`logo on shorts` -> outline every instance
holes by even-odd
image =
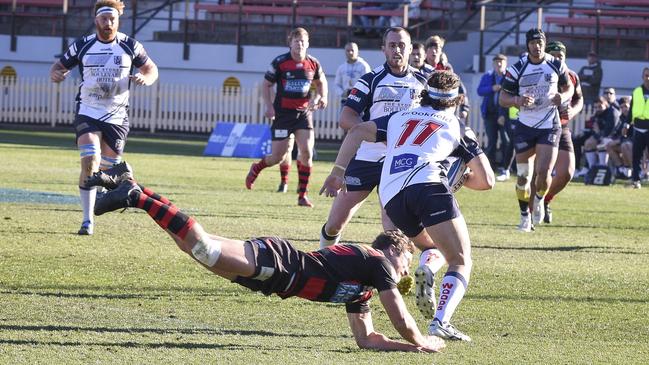
[[[123,150],[125,142],[124,140],[120,139],[116,139],[115,144],[115,149],[120,151]]]
[[[275,129],[274,132],[274,137],[277,138],[287,138],[288,136],[288,130],[286,129]]]
[[[548,141],[553,144],[557,141],[557,136],[556,134],[552,134],[548,136]]]
[[[417,163],[419,155],[411,154],[404,154],[393,157],[390,168],[390,174],[399,173],[413,168]]]
[[[345,184],[347,185],[358,186],[362,185],[360,178],[351,176],[345,176]]]

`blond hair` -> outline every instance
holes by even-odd
[[[425,43],[425,48],[426,50],[432,47],[433,44],[437,44],[442,48],[444,47],[445,43],[445,39],[437,35],[433,35],[428,38]]]
[[[97,10],[101,8],[102,7],[111,7],[117,10],[120,17],[123,13],[125,6],[123,2],[119,0],[99,0],[95,3],[94,8],[94,12],[96,15]]]
[[[289,33],[288,40],[289,46],[292,40],[292,39],[298,36],[303,35],[308,39],[309,38],[309,34],[308,32],[305,28],[299,27],[294,29]]]

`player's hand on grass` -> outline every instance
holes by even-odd
[[[422,346],[421,349],[424,352],[430,353],[439,352],[444,348],[446,347],[446,344],[444,340],[438,337],[434,336],[425,336],[428,343],[427,346]]]

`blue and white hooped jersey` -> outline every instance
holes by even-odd
[[[375,120],[379,118],[419,106],[421,91],[425,88],[426,82],[425,76],[415,69],[409,66],[407,72],[403,75],[396,75],[391,72],[388,65],[384,64],[361,77],[356,83],[348,96],[345,105],[351,108],[361,115],[362,121]],[[372,143],[364,141],[358,150],[355,159],[363,161],[378,162],[385,156],[386,149],[384,143]]]
[[[81,81],[77,99],[80,114],[108,123],[121,125],[127,116],[130,80],[129,75],[133,67],[139,68],[147,62],[148,58],[146,51],[140,43],[124,34],[118,32],[114,40],[109,43],[102,43],[95,34],[84,37],[74,42],[60,59],[61,64],[68,69],[79,66]]]
[[[550,101],[559,91],[559,85],[565,85],[569,82],[566,64],[546,53],[545,58],[538,64],[531,63],[527,56],[522,57],[519,61],[508,67],[502,85],[502,89],[512,95],[531,96],[535,99],[533,106],[520,108],[519,115],[520,123],[533,128],[548,129],[560,126],[560,118],[558,108]]]
[[[429,106],[425,106],[398,113],[389,118],[382,118],[376,121],[377,127],[377,142],[385,141],[387,150],[381,176],[381,183],[379,187],[379,193],[381,201],[384,206],[403,189],[414,184],[444,182],[449,164],[447,160],[460,144],[463,127],[452,111],[438,111]]]

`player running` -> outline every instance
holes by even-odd
[[[415,242],[423,242],[422,236],[430,237],[449,264],[448,269],[441,283],[439,299],[434,317],[429,327],[429,334],[448,339],[470,341],[470,337],[456,329],[450,322],[451,317],[462,299],[467,288],[472,266],[470,242],[467,226],[448,184],[449,156],[462,157],[475,172],[470,172],[465,184],[473,188],[488,189],[492,187],[494,179],[492,170],[486,186],[477,186],[484,181],[474,178],[480,174],[485,175],[484,166],[490,165],[477,145],[466,145],[462,137],[463,127],[455,115],[455,108],[463,102],[459,90],[460,81],[458,76],[448,71],[441,71],[433,74],[427,82],[429,89],[421,92],[421,107],[362,123],[354,127],[344,140],[331,173],[320,190],[328,196],[335,196],[346,188],[345,171],[354,153],[363,141],[385,142],[387,146],[386,158],[382,168],[379,194],[387,214],[397,227]],[[485,161],[475,158],[480,154]]]
[[[518,230],[525,232],[532,232],[532,223],[538,224],[544,219],[543,202],[552,178],[551,173],[556,162],[561,131],[559,107],[569,102],[573,94],[573,87],[570,81],[565,63],[545,53],[546,36],[541,29],[533,28],[526,33],[526,40],[528,55],[524,56],[517,62],[507,68],[499,99],[500,106],[508,108],[514,106],[519,108],[519,119],[515,129],[514,142],[516,152],[517,176],[516,192],[520,208],[521,218]],[[535,184],[534,209],[530,218],[528,201],[530,197],[531,184]],[[533,172],[536,172],[536,179],[531,181]],[[529,167],[534,165],[534,171]]]
[[[94,218],[92,214],[97,192],[96,188],[85,185],[84,180],[99,169],[106,169],[121,161],[129,130],[128,111],[130,83],[151,86],[158,78],[158,68],[148,56],[143,46],[137,41],[118,31],[119,25],[119,16],[123,14],[124,4],[117,0],[98,0],[94,7],[96,33],[82,38],[74,42],[58,61],[53,64],[50,70],[50,79],[57,84],[69,76],[69,70],[78,66],[81,74],[81,82],[76,99],[77,107],[74,123],[77,145],[80,151],[81,163],[81,172],[78,180],[83,219],[78,235],[92,235],[94,231]],[[133,67],[140,71],[131,76]]]

